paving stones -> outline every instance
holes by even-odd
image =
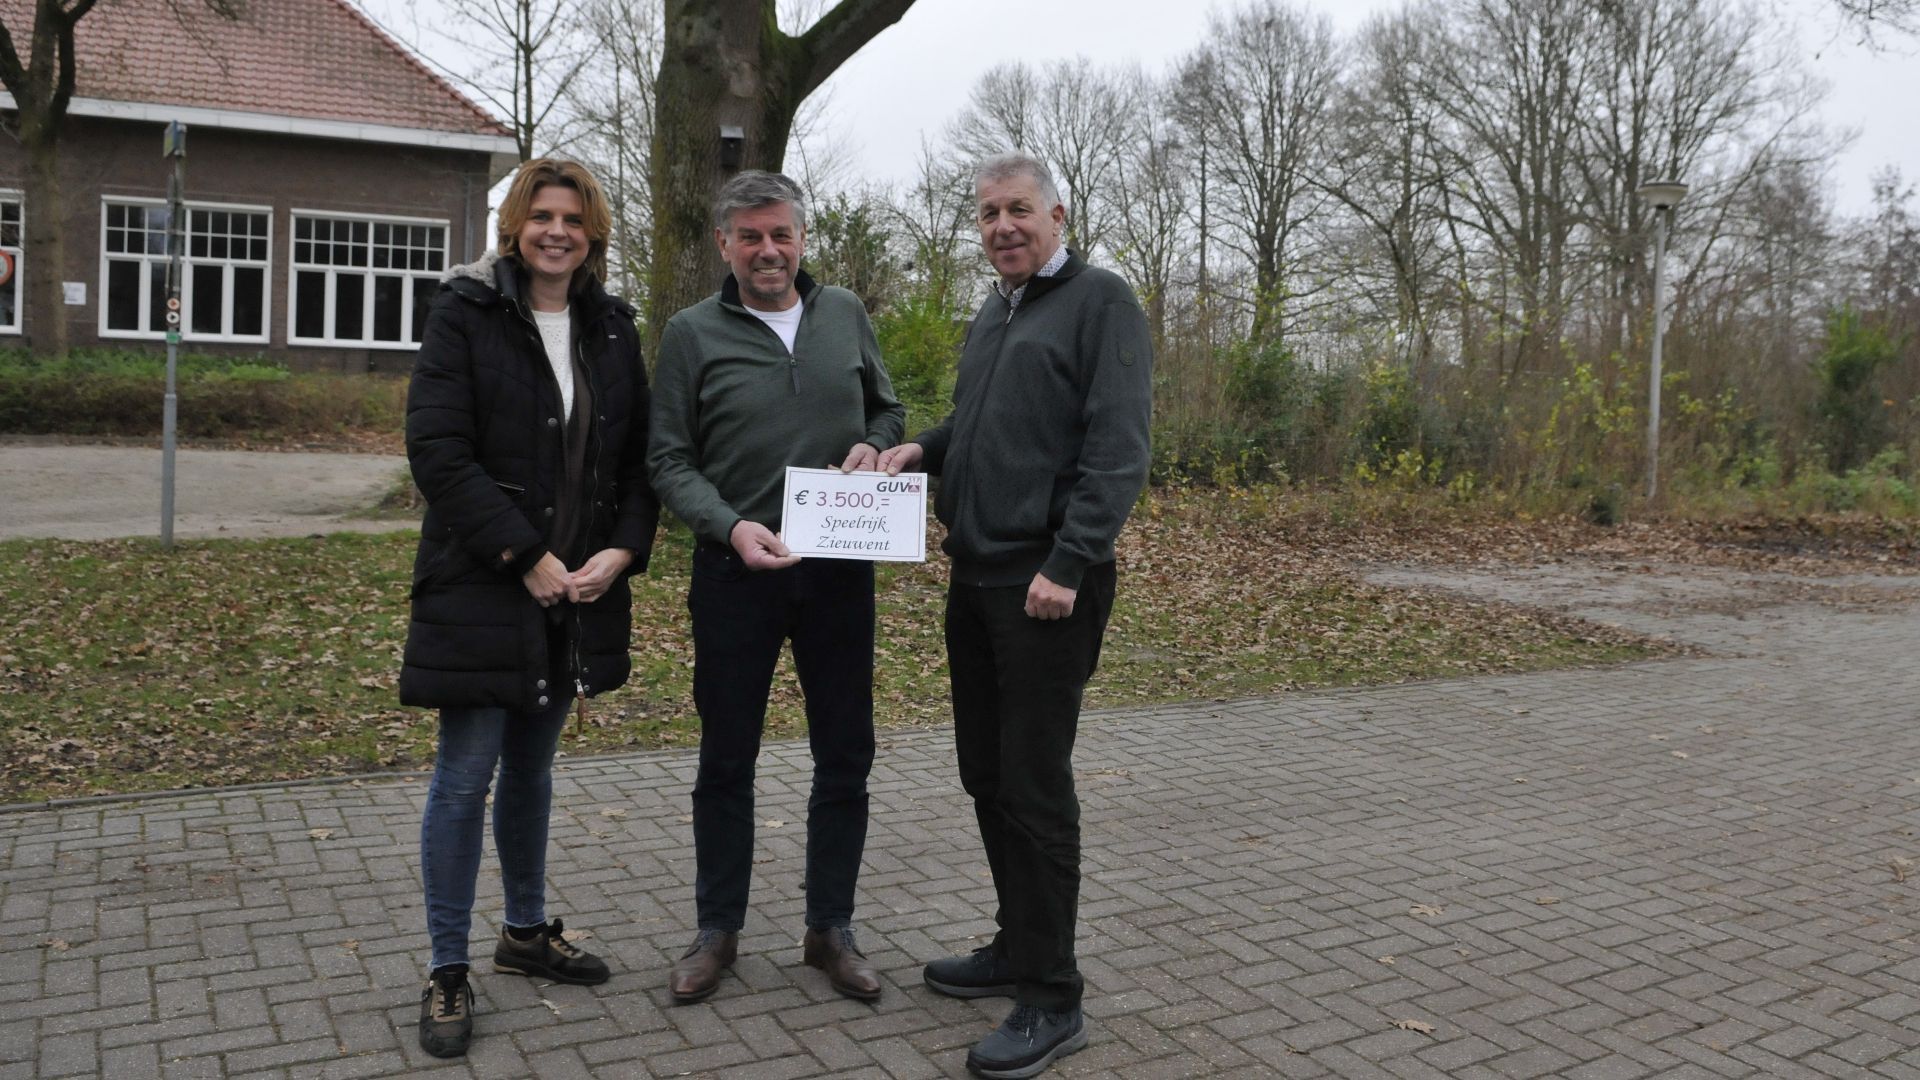
[[[1818,584],[1712,573],[1626,574],[1577,565],[1495,574],[1398,573],[1395,582],[1556,606],[1702,646],[1710,655],[1634,666],[1183,705],[1089,716],[1076,758],[1085,840],[1081,947],[1094,1042],[1051,1076],[1610,1077],[1920,1076],[1920,589],[1897,577],[1867,583],[1885,603],[1820,604]],[[874,773],[874,809],[858,922],[887,992],[872,1006],[839,998],[800,958],[802,830],[763,830],[738,974],[699,1006],[668,1006],[664,971],[692,935],[688,752],[563,761],[557,770],[550,902],[616,969],[604,987],[548,986],[486,970],[499,912],[497,873],[483,870],[476,927],[478,1037],[468,1060],[440,1064],[422,1055],[410,1035],[426,948],[416,857],[422,778],[223,791],[0,812],[0,1048],[0,1077],[351,1077],[962,1076],[964,1049],[1000,1019],[1004,1001],[948,1001],[920,986],[919,965],[990,934],[992,895],[944,732],[889,733]],[[757,780],[759,818],[803,822],[810,767],[804,743],[769,744]]]

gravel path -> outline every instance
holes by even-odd
[[[384,495],[406,468],[405,458],[396,455],[184,449],[177,451],[174,535],[181,538],[293,536],[340,531],[387,531],[409,527],[407,520],[370,520],[360,517]],[[0,539],[28,538],[101,539],[159,535],[161,451],[151,447],[0,444]]]

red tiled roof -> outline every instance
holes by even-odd
[[[76,97],[189,106],[480,135],[507,135],[509,131],[378,28],[346,0],[248,0],[238,21],[222,19],[197,0],[103,0],[79,22],[75,34],[78,63]],[[0,0],[0,15],[24,58],[35,0]]]

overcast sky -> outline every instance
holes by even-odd
[[[944,124],[962,108],[977,78],[995,63],[1019,59],[1038,65],[1083,53],[1099,65],[1136,62],[1155,74],[1204,41],[1210,3],[1199,0],[918,0],[899,22],[873,40],[829,81],[830,105],[827,116],[836,144],[851,152],[865,178],[902,182],[911,176],[923,133],[937,142]],[[1824,119],[1833,128],[1855,131],[1857,137],[1834,161],[1829,185],[1838,210],[1861,214],[1869,205],[1871,174],[1887,165],[1899,166],[1909,184],[1920,180],[1920,42],[1900,39],[1878,53],[1857,43],[1858,33],[1840,25],[1826,0],[1759,0],[1771,19],[1793,28],[1791,40],[1805,69],[1830,84]],[[359,0],[372,15],[405,39],[439,0]],[[1353,32],[1371,12],[1396,9],[1399,2],[1356,0],[1337,3],[1309,1],[1310,7],[1329,13],[1341,37]]]

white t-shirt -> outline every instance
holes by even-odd
[[[566,308],[558,312],[532,311],[533,316],[544,343],[547,355],[561,393],[564,415],[570,419],[573,406],[574,390],[570,351],[571,341],[570,313]]]
[[[767,324],[780,338],[789,353],[793,352],[794,345],[804,306],[804,301],[797,299],[792,306],[782,311],[765,311],[751,307],[745,307],[749,312]]]

